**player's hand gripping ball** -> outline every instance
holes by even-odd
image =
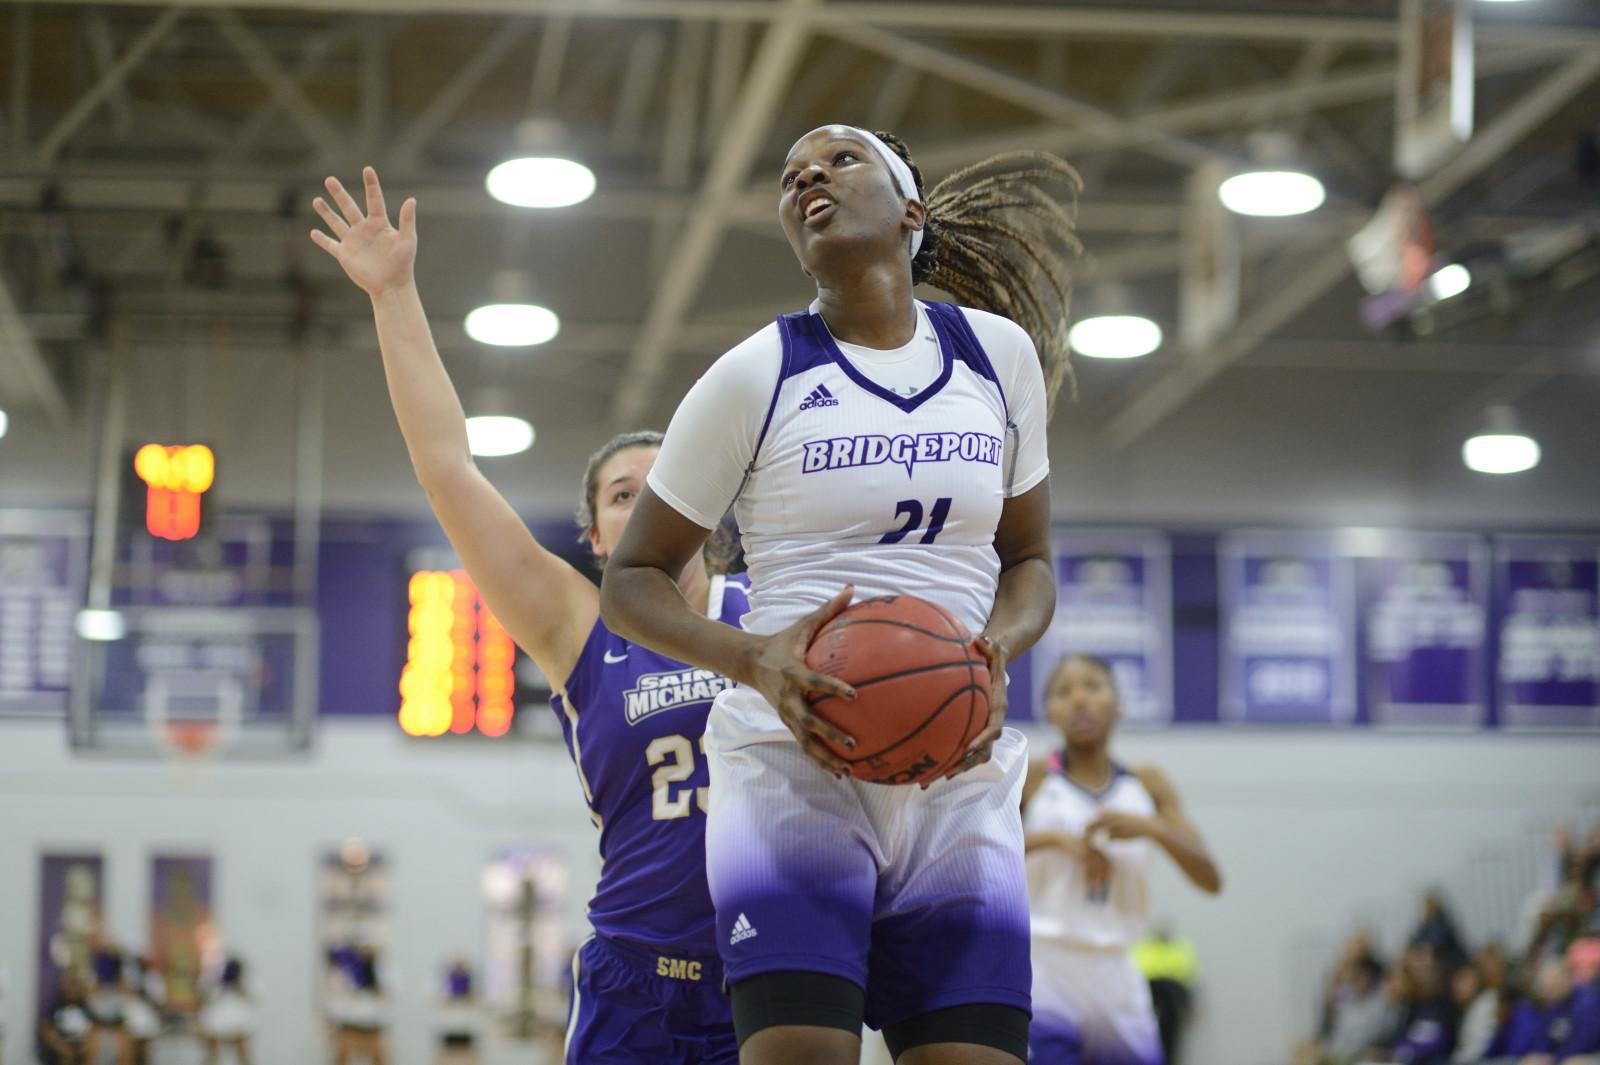
[[[887,596],[861,600],[845,610],[819,631],[807,650],[806,663],[813,670],[842,679],[856,690],[857,698],[849,702],[830,695],[812,698],[814,711],[856,739],[855,749],[826,745],[849,765],[856,779],[885,784],[919,784],[936,780],[949,771],[987,724],[990,707],[990,673],[966,626],[941,606],[910,596]]]

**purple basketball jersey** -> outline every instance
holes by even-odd
[[[709,781],[702,739],[713,698],[734,682],[712,672],[687,665],[622,639],[597,620],[562,693],[552,700],[594,820],[600,831],[601,876],[588,910],[591,923],[599,934],[680,954],[716,955],[715,919],[705,877],[704,842]],[[748,609],[748,589],[742,577],[713,577],[708,616],[736,627]]]

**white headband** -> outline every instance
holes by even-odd
[[[910,168],[902,158],[890,148],[886,142],[867,130],[846,126],[855,134],[872,146],[892,174],[900,194],[910,201],[923,203],[923,197],[918,191]],[[919,229],[912,232],[910,248],[911,258],[915,258],[923,242],[923,231]]]

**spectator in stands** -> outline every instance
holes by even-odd
[[[1538,969],[1535,987],[1540,1025],[1540,1039],[1532,1051],[1546,1056],[1551,1065],[1570,1065],[1584,1056],[1600,1053],[1600,992],[1589,986],[1575,986],[1571,974],[1560,960],[1550,960]]]
[[[1524,1054],[1528,1054],[1538,1041],[1539,1018],[1536,1008],[1527,1007],[1516,988],[1508,987],[1501,991],[1498,1003],[1498,1027],[1481,1060],[1486,1062],[1515,1064]]]
[[[91,963],[95,983],[86,1000],[86,1010],[95,1027],[98,1043],[109,1049],[117,1065],[143,1065],[147,1062],[150,1043],[159,1032],[161,1023],[159,1013],[145,998],[142,991],[143,973],[138,967],[139,960],[131,955],[125,957],[113,943],[105,942],[96,948]]]
[[[95,948],[91,958],[92,984],[87,993],[85,1005],[89,1016],[96,1029],[100,1043],[116,1047],[116,1055],[119,1065],[125,1065],[127,1057],[124,1046],[123,1009],[121,989],[123,968],[121,955],[113,943],[105,942]]]
[[[1589,936],[1593,927],[1595,896],[1583,879],[1584,867],[1574,861],[1565,865],[1566,878],[1558,890],[1547,901],[1539,915],[1525,953],[1525,961],[1533,971],[1539,971],[1547,960],[1564,958],[1575,943]]]
[[[148,955],[137,955],[132,960],[130,968],[130,976],[137,994],[154,1008],[159,1015],[163,1012],[166,1001],[166,988],[164,976]]]
[[[1574,938],[1566,949],[1565,960],[1576,981],[1583,984],[1600,983],[1600,826],[1590,832],[1582,849],[1571,848],[1565,857],[1567,881],[1572,887]]]
[[[1382,975],[1387,967],[1383,959],[1376,953],[1370,933],[1364,930],[1355,933],[1347,940],[1335,964],[1323,994],[1322,1011],[1318,1031],[1325,1036],[1330,1030],[1336,1005],[1347,998],[1351,989],[1358,986],[1367,988],[1365,978],[1369,970],[1375,967],[1379,975],[1378,986],[1381,991]]]
[[[1500,991],[1510,986],[1510,962],[1503,947],[1497,943],[1490,943],[1481,948],[1474,959],[1473,964],[1487,990]]]
[[[345,1065],[358,1060],[375,1065],[385,1065],[388,1006],[380,981],[378,961],[372,947],[357,947],[350,975],[351,991],[343,1000],[329,1006],[335,1028],[335,1065]]]
[[[1366,1060],[1401,1065],[1448,1065],[1455,1044],[1459,1020],[1455,1004],[1448,991],[1434,945],[1426,942],[1415,942],[1406,951],[1399,965],[1391,975],[1391,996],[1400,1004],[1400,1019],[1390,1034],[1378,1045],[1369,1050]]]
[[[440,1042],[436,1065],[477,1065],[479,1060],[478,1047],[482,1022],[479,1005],[474,993],[472,970],[465,960],[457,960],[449,968],[445,975],[443,1000],[439,1008],[439,1034]]]
[[[1462,1018],[1452,1059],[1454,1065],[1472,1065],[1484,1059],[1501,1023],[1500,991],[1498,984],[1491,984],[1493,966],[1485,963],[1483,958],[1495,949],[1490,947],[1480,951],[1478,959],[1457,971],[1452,982],[1453,998]]]
[[[69,970],[63,972],[56,1002],[40,1025],[40,1039],[46,1065],[90,1065],[98,1060],[99,1039],[97,1030],[88,1010],[87,995],[77,976]]]
[[[1398,1006],[1385,995],[1384,965],[1374,948],[1371,934],[1363,930],[1355,933],[1346,941],[1334,965],[1323,993],[1320,1018],[1316,1038],[1297,1047],[1293,1056],[1298,1065],[1319,1065],[1350,1062],[1392,1028],[1398,1017]]]
[[[1300,1055],[1302,1061],[1339,1065],[1354,1061],[1362,1052],[1376,1043],[1395,1027],[1399,1018],[1400,1004],[1386,992],[1384,970],[1369,947],[1358,952],[1343,968],[1335,994],[1329,1002],[1322,1038]]]
[[[1557,829],[1556,840],[1559,873],[1558,880],[1564,882],[1573,876],[1592,892],[1600,892],[1600,825],[1592,828],[1581,846],[1577,845],[1569,826],[1564,825]]]
[[[149,982],[141,958],[131,955],[123,959],[121,984],[119,988],[123,1021],[121,1060],[125,1065],[149,1065],[151,1043],[160,1034],[162,1023],[158,1006],[148,995]]]
[[[1430,949],[1441,972],[1448,975],[1465,963],[1467,955],[1456,930],[1455,924],[1442,895],[1437,889],[1424,895],[1422,920],[1409,938],[1408,946],[1424,946]]]
[[[230,956],[224,964],[216,989],[207,996],[198,1016],[198,1027],[205,1049],[207,1065],[218,1065],[222,1049],[228,1049],[236,1065],[252,1065],[251,1040],[254,1030],[255,1007],[245,987],[243,961]]]

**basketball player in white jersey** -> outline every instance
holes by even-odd
[[[801,137],[773,177],[781,225],[818,296],[809,309],[785,315],[717,360],[681,403],[603,583],[602,615],[618,634],[739,681],[717,697],[706,732],[712,784],[706,862],[743,1065],[855,1065],[863,1020],[881,1031],[900,1065],[1013,1065],[1025,1059],[1030,986],[1020,804],[1026,743],[1004,726],[1004,663],[1037,640],[1054,611],[1045,428],[1052,387],[1063,375],[1075,173],[1053,156],[1021,155],[988,161],[924,194],[913,163],[895,137],[830,125]],[[912,594],[946,607],[968,627],[989,663],[997,695],[989,724],[949,776],[924,789],[857,782],[818,737],[849,747],[850,738],[811,713],[807,693],[854,697],[846,684],[807,670],[802,656],[813,634],[855,594]],[[673,582],[729,507],[734,507],[750,569],[752,607],[741,632],[701,624]],[[913,283],[921,280],[1016,318],[912,298]]]
[[[1122,712],[1110,665],[1095,656],[1072,655],[1060,661],[1046,689],[1047,720],[1063,734],[1063,750],[1030,765],[1022,800],[1032,925],[1033,973],[1032,1062],[1036,1065],[1162,1065],[1163,1054],[1148,985],[1132,961],[1130,949],[1144,931],[1149,909],[1148,874],[1158,850],[1164,850],[1198,888],[1213,895],[1221,891],[1221,875],[1167,777],[1154,767],[1127,769],[1113,760],[1108,743]]]

